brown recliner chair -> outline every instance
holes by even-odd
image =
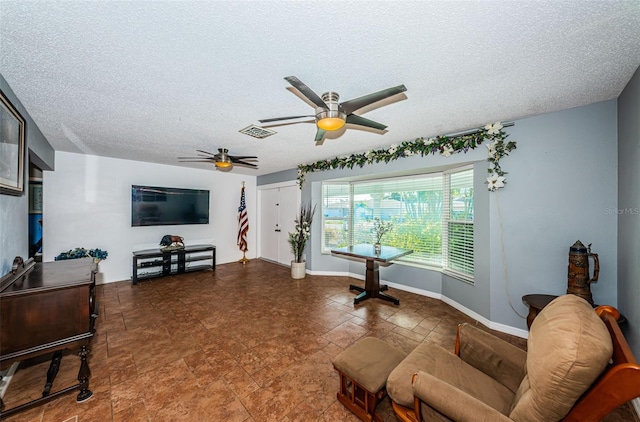
[[[430,342],[420,345],[396,367],[387,379],[387,390],[398,418],[408,422],[424,421],[599,421],[618,406],[640,395],[640,369],[616,322],[620,315],[613,307],[600,307],[595,310],[584,300],[574,295],[565,295],[556,299],[544,308],[531,326],[526,352],[476,327],[466,324],[459,325],[455,355]]]

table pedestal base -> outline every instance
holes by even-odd
[[[355,290],[361,292],[359,295],[354,298],[354,305],[370,298],[379,298],[393,303],[398,306],[400,303],[399,299],[382,292],[388,289],[388,285],[380,285],[379,278],[379,264],[372,260],[367,260],[366,265],[365,288],[353,285],[349,286],[350,290]]]

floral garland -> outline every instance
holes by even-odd
[[[400,158],[416,155],[424,156],[430,154],[439,154],[447,158],[455,153],[464,152],[476,148],[485,141],[487,141],[488,156],[487,161],[491,163],[492,168],[487,169],[490,175],[485,182],[488,186],[489,191],[494,191],[505,186],[505,173],[501,168],[500,159],[516,148],[516,142],[512,141],[504,142],[509,135],[504,132],[502,123],[489,124],[470,134],[455,136],[439,136],[426,139],[420,137],[414,141],[405,141],[399,144],[392,144],[388,149],[370,150],[363,153],[323,160],[314,163],[298,165],[298,185],[302,188],[305,174],[312,172],[347,168],[351,169],[355,166],[362,167],[366,164],[383,162],[387,163]]]

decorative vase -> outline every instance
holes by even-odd
[[[379,243],[375,243],[374,246],[374,250],[375,254],[380,254],[381,250],[381,244]]]
[[[306,274],[306,263],[304,262],[297,263],[299,262],[292,261],[291,264],[291,277],[294,279],[300,279],[305,278]]]

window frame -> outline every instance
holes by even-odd
[[[440,218],[442,225],[442,254],[440,264],[425,261],[420,262],[398,259],[396,263],[404,265],[442,272],[443,274],[472,283],[474,279],[474,274],[467,274],[445,266],[446,257],[445,248],[445,238],[449,239],[449,222],[469,225],[474,228],[474,219],[463,221],[455,220],[445,217],[445,209],[448,213],[450,209],[449,201],[451,196],[450,187],[450,178],[452,174],[471,170],[471,185],[473,189],[473,163],[419,173],[400,176],[385,176],[380,174],[376,177],[364,179],[360,178],[353,179],[327,180],[323,181],[321,191],[322,215],[321,238],[321,254],[330,254],[331,247],[326,246],[325,224],[326,220],[324,211],[325,195],[325,185],[348,185],[349,214],[346,218],[348,244],[353,246],[354,240],[353,226],[354,222],[354,186],[365,183],[380,182],[396,179],[417,178],[430,178],[436,176],[442,176],[442,214]],[[472,243],[471,268],[475,268],[475,229],[471,236]],[[472,193],[475,199],[475,188]],[[475,201],[473,207],[475,216]],[[446,216],[450,217],[449,212]]]

